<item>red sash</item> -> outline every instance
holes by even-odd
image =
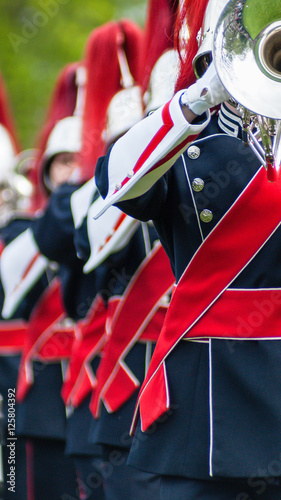
[[[187,339],[222,338],[236,340],[243,340],[247,339],[254,340],[261,339],[259,340],[281,338],[281,288],[279,289],[226,289],[217,300],[184,337]],[[179,322],[175,327],[178,332],[180,328]]]
[[[109,339],[105,347],[102,359],[97,372],[97,386],[93,393],[90,408],[94,416],[98,417],[102,400],[110,413],[116,411],[126,402],[140,385],[138,380],[124,362],[124,358],[151,323],[153,331],[153,318],[161,305],[160,301],[171,289],[174,283],[174,278],[168,258],[162,246],[158,243],[144,260],[129,284],[121,300],[116,307],[109,327],[111,331]],[[163,322],[164,317],[162,308],[161,312],[157,317],[157,321],[161,315]],[[161,325],[157,322],[160,332]]]
[[[61,300],[60,285],[57,279],[54,279],[41,296],[32,313],[29,320],[23,353],[20,365],[17,384],[16,397],[19,402],[23,400],[34,381],[34,376],[32,368],[32,360],[39,359],[49,361],[60,360],[65,357],[70,357],[71,347],[73,339],[73,327],[59,327],[58,322],[62,320],[65,316],[63,305]]]
[[[187,267],[174,291],[166,319],[153,355],[146,378],[140,391],[135,417],[139,406],[142,429],[145,430],[170,407],[168,383],[165,365],[165,359],[183,337],[193,338],[193,327],[212,306],[266,242],[279,226],[281,219],[281,181],[274,183],[268,182],[265,170],[262,166],[233,205],[202,244]],[[264,337],[271,336],[272,332],[265,332]],[[208,331],[205,337],[209,337]]]
[[[92,390],[96,383],[96,379],[90,364],[90,361],[101,352],[106,340],[105,326],[107,311],[105,304],[101,296],[97,296],[92,305],[85,319],[78,321],[75,329],[76,337],[73,343],[70,361],[67,370],[61,393],[64,401],[66,405],[71,405],[77,408],[85,398]]]
[[[25,321],[20,319],[16,319],[14,320],[6,320],[0,321],[0,355],[16,355],[21,353],[23,348],[24,342],[25,337],[27,329],[27,325]]]

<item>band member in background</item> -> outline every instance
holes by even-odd
[[[17,406],[15,402],[15,390],[20,358],[23,346],[26,323],[22,318],[25,311],[19,310],[12,321],[4,320],[1,315],[0,327],[1,329],[0,354],[0,368],[1,420],[1,493],[1,497],[5,498],[26,499],[26,453],[24,441],[19,438],[13,451],[17,453],[17,488],[14,483],[8,484],[10,469],[8,459],[10,455],[7,438],[15,436],[15,421],[17,413]],[[14,182],[17,159],[21,150],[11,113],[6,87],[1,75],[0,84],[0,225],[1,253],[4,247],[7,234],[10,221],[19,210],[20,205],[19,201],[20,195]],[[1,309],[4,301],[4,293],[1,283],[0,291]],[[10,423],[9,428],[10,434],[8,434],[8,417]],[[8,407],[8,398],[10,398],[10,406]]]
[[[133,217],[143,220],[152,219],[170,260],[177,284],[143,385],[140,391],[132,431],[134,435],[128,464],[141,470],[161,475],[160,498],[190,500],[197,498],[224,500],[260,499],[277,500],[281,495],[280,475],[280,338],[279,320],[280,274],[280,181],[269,183],[266,171],[252,151],[241,142],[241,120],[235,109],[228,105],[229,95],[217,75],[210,50],[215,25],[226,2],[188,0],[181,4],[178,31],[187,24],[189,35],[188,43],[179,47],[184,53],[173,99],[133,128],[113,145],[109,152],[97,162],[95,179],[104,201],[96,212],[96,218],[113,203]],[[262,305],[270,310],[254,325],[249,323]],[[193,67],[201,77],[196,81]],[[201,44],[198,52],[197,38]],[[201,36],[196,37],[201,27]]]
[[[74,243],[74,229],[70,203],[71,194],[77,189],[77,182],[80,178],[78,154],[81,147],[81,136],[82,122],[80,116],[73,116],[59,121],[56,127],[63,125],[63,135],[59,134],[60,138],[69,138],[70,142],[59,140],[58,144],[60,151],[51,158],[46,170],[46,184],[53,191],[43,212],[34,225],[33,233],[36,244],[42,255],[49,260],[57,263],[61,287],[62,304],[66,315],[66,320],[71,323],[74,336],[74,341],[89,330],[95,330],[96,318],[103,323],[100,329],[104,334],[103,313],[103,303],[99,304],[94,303],[98,278],[95,273],[85,277],[82,269],[83,265],[76,255]],[[85,494],[84,479],[85,465],[82,459],[88,457],[99,462],[99,447],[89,446],[87,442],[90,414],[88,407],[89,401],[83,401],[81,397],[79,408],[74,412],[64,395],[64,390],[59,400],[66,402],[68,419],[65,434],[67,444],[64,459],[75,462],[76,480],[77,486],[76,490],[77,498],[83,498]],[[93,498],[104,500],[102,477],[98,469],[93,469],[99,478],[97,487],[93,491]],[[64,177],[64,183],[56,186],[58,177],[62,178],[66,171],[71,174],[69,178]],[[68,372],[68,359],[64,363],[64,380]],[[67,120],[67,129],[70,124],[71,133],[67,134],[64,126]],[[67,358],[71,358],[73,347],[72,343]],[[61,392],[64,385],[60,384],[57,391]],[[84,396],[85,385],[81,390]],[[86,382],[86,390],[90,390]]]
[[[159,480],[157,475],[141,473],[126,465],[131,439],[129,435],[129,428],[140,384],[144,378],[156,340],[166,313],[169,292],[174,282],[174,278],[167,258],[158,240],[155,230],[150,223],[141,224],[130,217],[125,217],[118,209],[113,209],[98,221],[94,221],[91,214],[100,200],[96,195],[94,179],[72,195],[72,204],[76,226],[76,239],[78,254],[87,261],[84,268],[86,273],[103,265],[111,269],[110,278],[103,293],[107,300],[108,308],[106,327],[107,341],[103,350],[102,358],[96,373],[97,381],[93,391],[90,407],[94,417],[89,438],[90,442],[102,444],[104,460],[103,466],[105,493],[107,499],[130,498],[159,498]],[[136,60],[132,47],[119,36],[113,66],[117,66],[117,72],[113,79],[118,83],[116,93],[109,104],[107,112],[107,122],[103,135],[107,149],[111,147],[112,143],[143,116],[142,92],[134,74],[133,64]],[[82,201],[90,192],[92,183],[93,193],[87,217],[83,220],[81,211]],[[90,132],[94,127],[89,112],[86,120],[84,116],[84,126]],[[95,93],[91,91],[91,80],[89,80],[88,98],[95,100]],[[104,63],[104,73],[108,72]],[[84,202],[84,212],[88,212]],[[86,111],[91,106],[85,105]],[[143,298],[144,288],[146,292]]]
[[[91,109],[95,118],[95,127],[93,136],[87,135],[87,129],[83,129],[84,148],[81,155],[74,155],[73,145],[78,143],[74,136],[68,145],[64,147],[64,155],[70,159],[70,168],[74,162],[78,168],[72,175],[71,181],[54,190],[41,216],[37,220],[32,234],[42,255],[59,264],[59,274],[61,278],[64,305],[68,315],[75,323],[75,337],[70,364],[66,372],[66,377],[62,392],[69,416],[67,426],[67,443],[66,454],[75,460],[80,498],[104,499],[103,477],[100,471],[100,446],[87,440],[92,416],[89,409],[90,395],[105,336],[106,305],[101,292],[105,290],[112,276],[111,269],[115,266],[114,261],[110,266],[100,267],[87,275],[83,273],[83,262],[77,258],[74,243],[74,229],[72,213],[70,207],[70,195],[93,174],[87,170],[87,158],[89,154],[98,156],[104,145],[102,134],[103,126],[105,122],[107,105],[116,91],[116,86],[121,87],[118,58],[113,58],[116,46],[125,44],[137,69],[136,50],[140,47],[141,29],[131,22],[124,19],[121,23],[112,22],[97,29],[91,34],[86,51],[85,65],[87,82],[91,82],[91,89],[96,85],[93,101],[88,100],[88,84],[85,90],[86,103],[82,105],[85,112]],[[50,188],[54,177],[54,169],[61,158],[52,154],[52,147],[47,144],[45,156],[51,156],[45,165],[44,174],[45,183]],[[100,61],[109,60],[118,67],[118,78],[104,79],[105,73],[101,76]],[[63,133],[57,145],[61,148],[64,135]],[[67,119],[77,123],[78,115]],[[88,356],[91,355],[92,367],[89,366]],[[65,119],[57,123],[58,127]],[[80,151],[80,146],[75,151]]]
[[[11,238],[2,254],[1,263],[1,276],[5,292],[5,299],[2,314],[7,318],[12,317],[16,310],[24,304],[28,304],[27,328],[18,376],[16,391],[18,405],[16,434],[25,439],[27,450],[27,495],[39,499],[59,498],[63,495],[75,495],[78,488],[73,460],[65,455],[66,419],[66,409],[60,394],[63,378],[64,366],[70,355],[74,332],[73,323],[68,321],[61,297],[60,283],[57,276],[58,267],[41,255],[33,236],[33,230],[37,222],[34,212],[42,211],[52,191],[58,184],[74,174],[77,164],[64,156],[65,150],[70,150],[72,154],[80,149],[80,144],[77,140],[77,120],[81,124],[77,116],[72,116],[76,108],[78,87],[77,76],[80,65],[75,63],[65,67],[59,75],[53,94],[45,125],[39,143],[34,168],[30,175],[36,191],[32,197],[31,204],[32,216],[28,224],[17,237]]]
[[[179,4],[179,0],[147,0],[146,17],[144,29],[144,39],[143,48],[141,53],[140,66],[140,83],[145,107],[148,101],[150,92],[152,71],[162,54],[166,52],[174,51],[174,31],[178,8]],[[168,76],[164,74],[162,75],[164,82],[162,89],[172,87],[172,83],[168,83],[168,77],[172,71],[167,67]],[[161,95],[161,81],[157,81],[158,89]],[[160,94],[159,99],[160,106],[162,103]],[[174,74],[171,82],[175,81]],[[154,98],[157,98],[155,94]]]
[[[102,449],[99,443],[90,442],[88,438],[93,418],[89,408],[91,393],[96,384],[96,373],[100,360],[100,356],[106,340],[105,322],[107,317],[108,287],[116,275],[116,258],[96,266],[87,273],[83,272],[84,263],[81,259],[81,252],[77,252],[80,258],[78,262],[80,273],[72,293],[78,306],[76,313],[77,324],[76,335],[69,367],[62,392],[66,405],[72,409],[72,414],[69,420],[66,452],[74,457],[80,481],[81,498],[103,498],[107,493],[103,489],[107,474],[104,474],[103,463],[100,458]],[[138,56],[142,38],[141,29],[134,23],[126,19],[119,21],[106,23],[92,32],[87,43],[84,63],[87,70],[87,82],[85,90],[85,100],[83,116],[82,147],[79,157],[81,164],[81,176],[84,181],[90,178],[94,172],[92,167],[100,153],[105,147],[105,139],[103,132],[105,126],[107,108],[116,91],[122,88],[119,65],[116,49],[120,47],[124,59],[123,45],[134,66],[134,75],[138,68]],[[92,188],[96,191],[95,185],[90,186],[90,194],[86,184],[86,188],[74,209],[73,200],[79,190],[70,198],[73,213],[69,211],[74,232],[73,224],[87,212],[86,201],[91,196]],[[84,287],[84,296],[78,293],[77,283]],[[108,68],[104,63],[111,61],[110,79],[108,77]],[[112,228],[106,221],[104,227],[108,227],[109,233]],[[87,127],[90,115],[92,127]],[[142,114],[138,107],[138,120]],[[73,239],[71,249],[75,250]],[[126,65],[126,59],[121,62]]]

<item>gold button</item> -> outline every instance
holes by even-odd
[[[193,145],[189,147],[187,151],[187,154],[190,159],[197,159],[200,155],[201,153],[199,147]]]
[[[204,180],[200,178],[194,178],[192,182],[192,188],[195,192],[199,192],[203,190],[204,186]]]
[[[212,211],[211,211],[207,209],[203,209],[200,214],[200,218],[202,221],[203,222],[207,223],[211,221],[213,219],[213,215]]]

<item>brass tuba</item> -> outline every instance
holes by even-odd
[[[230,0],[222,11],[215,29],[213,45],[213,58],[217,72],[223,84],[230,95],[242,118],[244,141],[248,143],[267,170],[269,181],[276,180],[281,162],[281,0]]]

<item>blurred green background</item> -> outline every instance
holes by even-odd
[[[50,99],[54,84],[59,72],[67,63],[77,61],[83,57],[86,41],[91,31],[96,27],[110,20],[116,20],[126,17],[143,26],[145,18],[147,4],[146,0],[1,0],[0,33],[0,70],[3,76],[7,89],[14,119],[23,149],[35,147],[35,142],[44,119]]]

